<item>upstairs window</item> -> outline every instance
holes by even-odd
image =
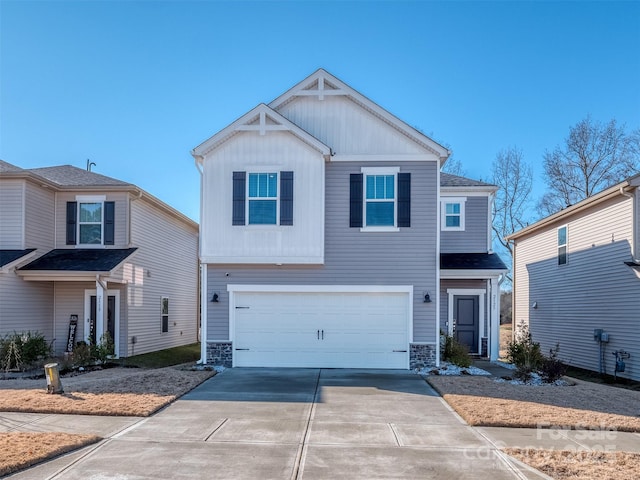
[[[399,227],[410,227],[411,207],[411,174],[407,172],[400,173],[398,167],[361,167],[361,173],[350,174],[350,204],[349,223],[350,227],[360,227],[362,231],[377,232],[384,232],[399,231]]]
[[[106,196],[77,196],[75,202],[67,202],[66,215],[66,244],[87,247],[92,247],[106,245],[114,245],[115,225],[115,203],[112,201],[105,201]]]
[[[95,202],[96,203],[79,203],[79,216],[78,220],[79,234],[79,244],[96,245],[101,245],[103,236],[102,230],[103,226],[103,204]]]
[[[465,230],[465,206],[466,198],[449,198],[443,197],[441,203],[441,229],[444,230],[461,231]]]
[[[277,173],[250,173],[248,177],[248,196],[249,200],[248,205],[248,214],[249,224],[276,225],[277,221],[278,185],[277,181],[278,177]]]
[[[568,263],[567,250],[568,239],[567,234],[567,226],[563,226],[557,229],[558,260],[558,265],[564,265]]]
[[[370,227],[385,226],[395,226],[395,205],[396,201],[395,194],[395,175],[366,175],[366,193],[365,200],[366,206],[365,225]]]
[[[293,226],[293,212],[294,172],[286,171],[266,173],[249,173],[242,171],[233,172],[232,197],[232,225],[238,226],[251,225],[272,225]]]

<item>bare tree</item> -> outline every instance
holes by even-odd
[[[529,210],[533,176],[531,166],[523,160],[522,151],[515,146],[499,151],[492,165],[492,183],[499,187],[494,202],[494,217],[492,226],[496,239],[512,260],[513,248],[511,243],[505,240],[506,236],[526,226],[529,219]],[[506,277],[511,282],[511,272]]]
[[[452,156],[450,156],[442,169],[443,172],[458,176],[466,176],[466,172],[462,165],[460,161]]]
[[[551,152],[547,151],[544,155],[544,166],[547,191],[538,204],[538,209],[541,214],[548,215],[580,201],[612,185],[637,172],[640,164],[640,131],[627,133],[624,126],[619,126],[614,118],[606,124],[594,121],[588,116],[571,128],[563,146],[558,146]]]

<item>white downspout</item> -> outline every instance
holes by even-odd
[[[201,357],[198,364],[207,364],[207,346],[208,302],[207,294],[208,290],[208,284],[207,280],[208,274],[208,264],[200,262],[200,273],[201,277],[200,286],[200,329]],[[199,228],[202,227],[203,198],[203,189],[204,177],[203,163],[204,157],[195,154],[192,150],[194,158],[194,162],[197,169],[200,174],[200,221]],[[202,257],[202,232],[199,231],[198,239],[199,243],[198,253],[200,260]]]
[[[632,261],[637,264],[640,264],[640,258],[638,258],[638,243],[639,239],[638,236],[640,232],[638,232],[638,223],[634,221],[635,219],[635,215],[640,215],[640,212],[637,212],[638,205],[637,204],[635,195],[625,191],[622,185],[619,190],[620,194],[632,200],[632,234],[631,251]]]

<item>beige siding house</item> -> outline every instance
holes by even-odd
[[[71,166],[23,169],[0,160],[0,335],[31,330],[42,332],[52,343],[56,354],[60,355],[71,348],[68,344],[70,328],[77,321],[74,341],[97,342],[107,332],[115,339],[115,355],[124,357],[196,342],[198,338],[199,312],[198,277],[198,225],[177,211],[134,185]]]
[[[640,380],[640,255],[639,247],[640,217],[640,174],[529,226],[507,237],[514,243],[514,292],[513,317],[516,325],[522,323],[528,325],[534,340],[540,342],[545,352],[560,344],[560,358],[571,365],[613,375],[616,363],[615,352],[627,352],[630,356],[624,360],[626,370],[615,372],[618,376]]]

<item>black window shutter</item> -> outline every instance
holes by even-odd
[[[293,171],[282,171],[280,174],[280,225],[284,225],[286,226],[293,225]]]
[[[104,203],[104,245],[114,245],[115,223],[115,202],[109,201]]]
[[[411,173],[398,173],[397,177],[398,181],[398,199],[397,210],[398,214],[397,223],[397,227],[410,227],[411,205]]]
[[[245,213],[246,179],[246,172],[233,172],[233,200],[232,225],[245,225]]]
[[[363,227],[363,175],[361,174],[350,174],[350,227]]]
[[[66,209],[66,245],[76,245],[77,225],[77,202],[67,202]]]

